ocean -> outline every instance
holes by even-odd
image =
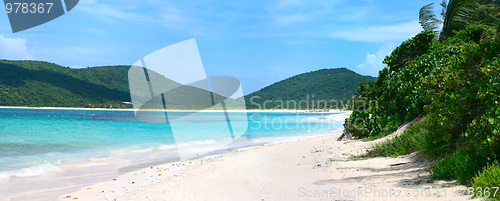
[[[154,163],[164,163],[203,157],[230,152],[238,149],[299,138],[323,135],[342,128],[343,122],[335,121],[327,117],[338,113],[296,113],[274,112],[230,112],[226,113],[213,111],[195,112],[168,112],[170,120],[166,123],[150,123],[137,120],[133,111],[127,110],[82,110],[60,109],[34,109],[0,108],[0,194],[10,193],[14,194],[33,189],[38,185],[42,185],[41,189],[53,189],[52,191],[67,191],[110,178],[127,171]],[[96,174],[91,180],[83,175]],[[44,196],[43,191],[38,191],[39,196]],[[79,177],[88,179],[73,179]]]

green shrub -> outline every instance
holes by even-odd
[[[431,69],[435,66],[434,62],[438,57],[428,56],[434,48],[436,42],[434,39],[435,33],[431,31],[423,31],[412,38],[404,42],[383,60],[387,67],[381,70],[378,77],[377,82],[369,83],[367,87],[363,87],[358,96],[352,101],[353,105],[353,112],[350,119],[345,120],[358,127],[367,129],[370,135],[362,135],[358,137],[363,138],[371,136],[377,136],[381,137],[383,133],[389,133],[395,131],[401,124],[412,120],[423,112],[424,101],[422,97],[425,91],[421,82],[423,78],[429,75]]]
[[[433,31],[423,32],[404,42],[383,61],[389,66],[380,71],[377,81],[363,88],[363,93],[353,99],[353,114],[345,121],[354,125],[353,130],[359,133],[360,138],[380,136],[380,133],[393,131],[400,125],[422,114],[426,115],[425,123],[416,124],[401,136],[377,145],[372,150],[368,151],[367,156],[395,156],[407,154],[416,151],[421,151],[427,158],[438,161],[430,169],[435,178],[456,179],[463,184],[472,184],[472,178],[488,164],[500,159],[500,103],[499,99],[500,89],[500,35],[497,27],[490,27],[482,25],[470,25],[441,41],[433,41]],[[375,99],[377,104],[366,106]]]
[[[488,158],[480,155],[478,153],[476,150],[460,150],[451,155],[444,158],[438,162],[432,165],[430,169],[432,173],[434,178],[443,179],[455,179],[461,184],[471,184],[472,178],[480,172],[480,170],[488,164]]]
[[[368,136],[369,134],[369,133],[368,129],[356,126],[357,125],[352,124],[348,121],[346,121],[345,125],[344,123],[344,127],[353,137]]]
[[[500,187],[500,167],[497,160],[494,163],[484,168],[482,172],[473,178],[474,186],[473,184],[474,189],[484,192],[482,194],[483,196],[487,196],[489,195],[485,194],[487,187],[488,189],[489,187],[490,191],[489,197],[499,199],[500,197],[500,191],[495,192],[497,190],[492,188],[495,187]],[[476,191],[476,196],[478,192]]]
[[[366,156],[371,157],[392,157],[409,154],[418,151],[422,151],[425,146],[425,139],[428,134],[428,132],[426,128],[427,120],[428,119],[424,118],[412,125],[402,134],[391,139],[377,144],[370,150],[368,150]]]

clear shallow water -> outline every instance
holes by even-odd
[[[75,172],[74,168],[89,169],[94,166],[102,166],[120,168],[150,162],[180,159],[176,153],[179,147],[185,149],[210,148],[227,139],[208,128],[212,125],[223,125],[220,112],[204,112],[188,114],[199,121],[195,123],[189,121],[175,120],[176,131],[190,134],[181,136],[172,134],[172,125],[165,123],[149,123],[137,121],[133,111],[99,110],[68,110],[46,109],[21,109],[1,108],[0,113],[0,183],[15,181],[19,179],[43,177],[52,172],[56,174],[67,174],[68,170]],[[234,130],[239,125],[249,124],[244,134],[233,143],[223,147],[228,148],[238,148],[252,146],[295,137],[301,137],[318,135],[327,131],[342,128],[342,122],[333,122],[324,117],[334,114],[304,113],[273,113],[261,112],[245,113],[231,112]],[[176,115],[187,117],[187,113],[177,112]]]

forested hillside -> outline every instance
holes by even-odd
[[[93,108],[114,107],[127,107],[119,103],[131,101],[128,80],[128,71],[131,66],[115,66],[93,67],[78,69],[63,67],[53,63],[38,61],[22,61],[0,60],[0,106],[62,107],[89,107]],[[298,102],[302,100],[308,100],[310,105],[314,100],[323,100],[328,101],[332,100],[343,101],[339,106],[344,105],[357,93],[356,86],[361,82],[373,81],[377,78],[360,75],[343,67],[339,69],[327,69],[301,74],[276,83],[256,92],[246,96],[247,107],[252,109],[259,108],[251,104],[250,97],[256,96],[260,98],[253,99],[254,103],[262,104],[267,100],[274,100],[265,106],[272,108],[276,107],[276,100],[294,100]],[[206,105],[199,96],[206,96],[207,92],[193,87],[185,86],[169,92],[170,96],[166,101],[169,106],[176,109],[189,108],[194,108],[198,105]],[[170,86],[180,85],[167,79],[164,84]],[[213,93],[215,100],[222,100],[227,99]],[[308,105],[302,105],[303,110]]]
[[[375,81],[376,78],[368,76],[363,76],[345,68],[339,68],[335,69],[326,69],[300,74],[275,83],[260,90],[246,96],[247,108],[263,108],[266,100],[266,108],[291,109],[297,109],[292,105],[286,107],[286,101],[294,101],[298,104],[301,100],[304,104],[299,107],[303,109],[313,107],[312,102],[316,102],[314,108],[325,108],[324,104],[320,103],[318,107],[317,103],[320,101],[325,101],[329,104],[332,100],[336,100],[341,108],[340,101],[345,105],[355,95],[357,95],[357,89],[358,83],[362,82]],[[284,101],[284,108],[280,107],[281,101]],[[331,107],[331,105],[325,105],[327,107]],[[307,100],[308,105],[305,104]]]
[[[130,101],[130,95],[128,91],[128,82],[127,73],[130,66],[112,66],[75,69],[64,67],[51,63],[39,61],[18,61],[0,60],[0,106],[25,106],[52,107],[119,107],[122,101]]]

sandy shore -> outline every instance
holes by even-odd
[[[467,200],[468,198],[458,195],[459,190],[464,186],[455,185],[454,181],[433,181],[424,169],[429,166],[429,162],[415,154],[394,158],[376,158],[365,160],[352,160],[350,156],[360,154],[375,143],[385,140],[401,133],[404,127],[386,138],[370,142],[364,142],[356,140],[346,141],[337,141],[340,133],[325,136],[303,139],[251,148],[209,158],[154,166],[127,173],[113,180],[96,184],[66,195],[61,195],[61,200],[136,200],[140,201],[147,200]]]

